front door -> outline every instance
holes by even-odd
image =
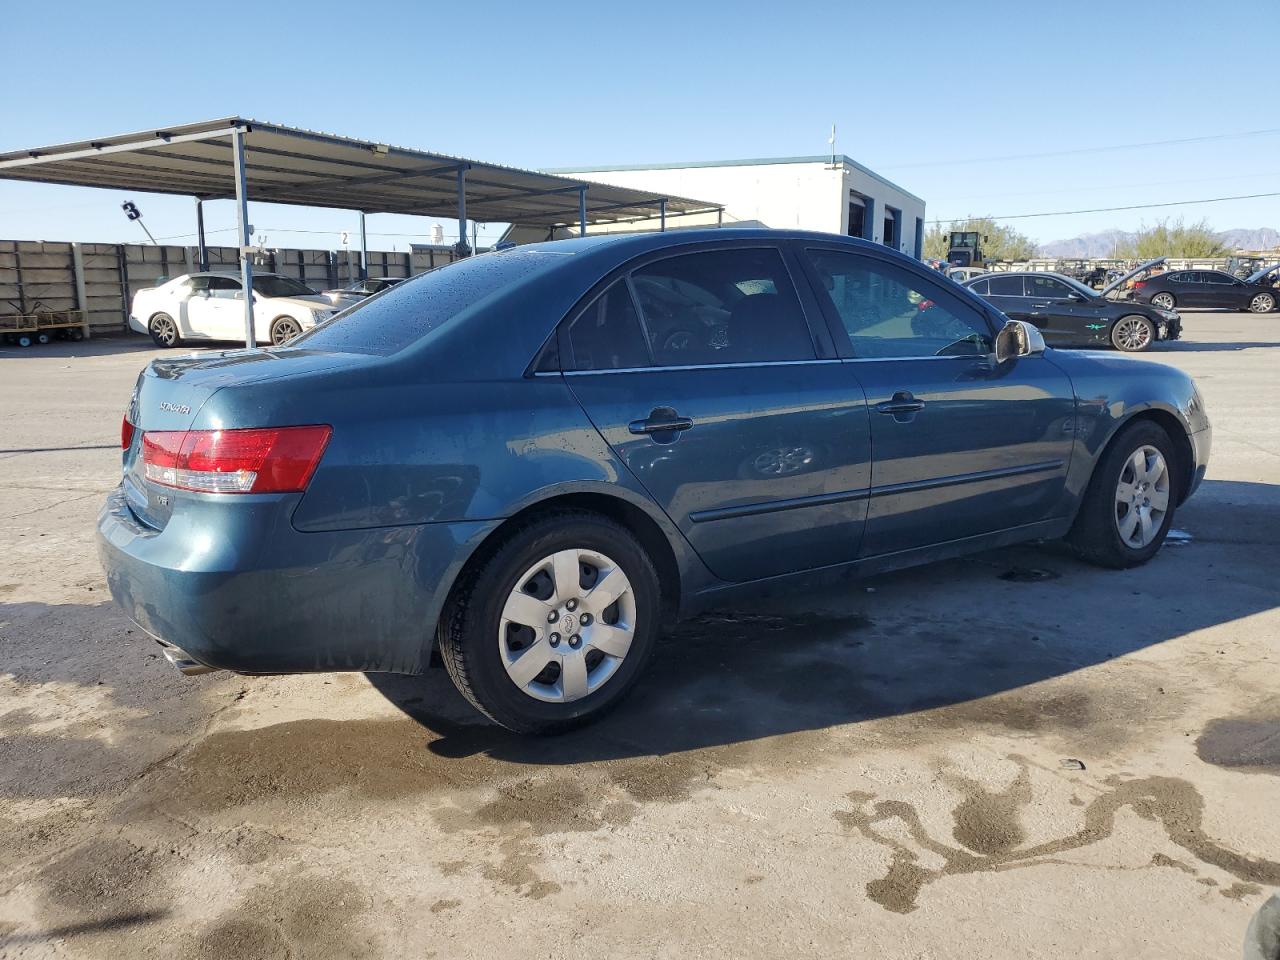
[[[1068,285],[1056,277],[1030,275],[1025,278],[1032,314],[1041,320],[1037,325],[1050,346],[1066,346],[1094,341],[1105,343],[1107,339],[1106,331],[1109,324],[1104,320],[1097,319],[1094,313]],[[1088,328],[1091,323],[1095,329]]]
[[[805,252],[815,287],[826,293],[826,308],[848,338],[841,346],[850,376],[859,382],[867,397],[874,454],[870,502],[861,555],[871,557],[1016,528],[1065,515],[1065,483],[1073,441],[1075,402],[1070,379],[1044,356],[994,363],[993,332],[984,311],[917,272],[878,257],[814,245]]]
[[[869,422],[864,396],[828,347],[818,356],[825,332],[810,326],[785,259],[778,247],[745,246],[664,257],[645,263],[612,284],[560,330],[561,364],[569,387],[615,453],[681,531],[713,573],[724,580],[743,581],[852,561],[857,557],[865,516],[870,470]]]
[[[203,291],[195,293],[187,302],[188,323],[194,336],[223,341],[244,339],[244,310],[240,281],[235,277],[213,275],[203,279],[207,281],[203,286]]]
[[[1247,288],[1242,282],[1228,274],[1217,271],[1204,271],[1203,276],[1205,293],[1204,300],[1205,306],[1227,309],[1238,309],[1247,305],[1249,297],[1246,293]]]

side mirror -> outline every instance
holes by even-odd
[[[1024,321],[1009,320],[996,336],[995,343],[995,362],[1000,363],[1017,358],[1042,355],[1046,346],[1042,336],[1038,329]]]
[[[1085,302],[1085,298],[1083,295],[1076,292],[1070,292],[1067,297],[1068,301],[1078,303]]]

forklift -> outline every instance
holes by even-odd
[[[985,261],[981,249],[981,243],[987,242],[987,237],[975,231],[954,231],[949,234],[947,261],[951,266],[966,267],[985,267]]]

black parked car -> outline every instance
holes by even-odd
[[[1181,320],[1175,311],[1154,305],[1109,299],[1107,295],[1124,283],[1128,276],[1119,278],[1099,292],[1072,278],[1060,274],[1043,272],[989,273],[964,284],[1002,311],[1009,318],[1029,322],[1039,329],[1047,344],[1062,347],[1114,347],[1127,353],[1147,350],[1156,340],[1177,340],[1181,332]]]
[[[1277,302],[1277,291],[1272,285],[1271,270],[1259,271],[1243,281],[1224,271],[1212,270],[1180,270],[1157,275],[1134,283],[1133,299],[1168,310],[1179,307],[1218,308],[1250,311],[1256,313],[1268,313],[1275,310]]]

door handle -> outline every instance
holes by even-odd
[[[910,391],[897,391],[890,400],[878,403],[875,408],[877,412],[890,415],[913,414],[925,408],[925,402],[914,397]]]
[[[651,411],[648,418],[633,420],[628,425],[629,433],[636,435],[649,435],[683,431],[694,427],[694,421],[688,417],[680,416],[674,409],[667,407],[659,407]]]

